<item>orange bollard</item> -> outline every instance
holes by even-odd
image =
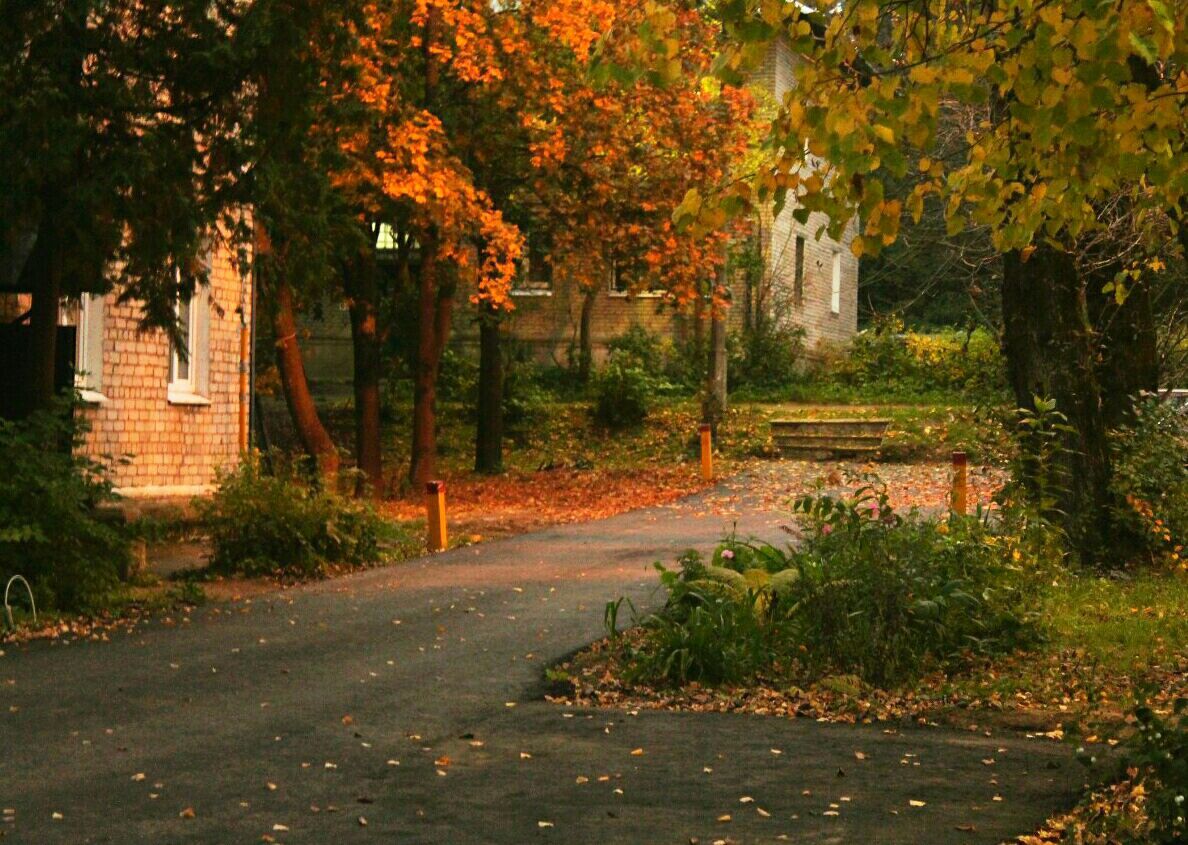
[[[430,552],[444,551],[448,546],[448,537],[446,515],[445,482],[441,481],[428,481],[426,485],[426,501],[428,530],[427,547]]]
[[[700,427],[700,439],[701,473],[703,480],[709,481],[713,479],[712,431],[712,426],[708,424],[702,424]]]
[[[968,499],[968,464],[967,453],[960,451],[954,451],[952,455],[953,478],[951,500],[951,509],[955,514],[963,516],[967,513]]]

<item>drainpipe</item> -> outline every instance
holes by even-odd
[[[240,276],[240,302],[239,306],[240,320],[239,390],[238,427],[238,445],[241,456],[246,454],[250,447],[250,405],[252,380],[251,351],[254,332],[255,304],[254,268],[246,272],[241,269]],[[251,315],[248,314],[249,300],[246,289],[250,275],[253,281],[251,288]]]
[[[256,347],[257,315],[258,299],[258,272],[255,265],[255,251],[253,246],[252,258],[250,304],[249,339],[248,361],[249,366],[248,405],[248,443],[250,448],[254,442],[254,416],[257,410],[255,406],[256,363],[254,354]]]

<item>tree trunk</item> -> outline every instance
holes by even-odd
[[[441,356],[448,338],[453,299],[453,282],[448,278],[436,252],[436,243],[431,235],[422,239],[423,258],[419,278],[419,308],[417,357],[414,387],[413,439],[409,478],[414,487],[420,488],[436,474],[436,390]]]
[[[495,475],[502,472],[503,409],[504,376],[501,343],[501,326],[498,313],[484,305],[480,305],[480,358],[478,407],[475,460],[475,472]]]
[[[272,322],[278,366],[285,400],[299,440],[305,452],[316,461],[319,473],[324,479],[332,479],[338,472],[339,456],[331,438],[321,422],[308,383],[297,339],[297,328],[292,293],[288,283],[281,279],[265,280],[270,273],[262,267],[260,274],[262,292],[271,293],[272,303]]]
[[[1111,267],[1105,272],[1098,272],[1087,282],[1095,324],[1101,327],[1101,350],[1099,356],[1103,394],[1103,414],[1108,428],[1115,428],[1132,421],[1137,403],[1145,392],[1158,391],[1160,379],[1159,341],[1149,279],[1135,280],[1129,287],[1124,301],[1118,304],[1113,293],[1102,293],[1102,287],[1115,275]]]
[[[19,406],[21,416],[51,407],[56,395],[56,375],[58,324],[62,290],[62,259],[53,222],[48,214],[43,216],[43,223],[22,274],[23,287],[33,291],[30,315],[29,361],[26,372],[24,397]]]
[[[598,289],[592,287],[584,290],[580,315],[579,334],[578,376],[582,384],[588,383],[593,370],[592,327],[593,314],[598,294]]]
[[[717,428],[727,409],[727,372],[726,327],[725,314],[720,313],[720,309],[714,307],[710,316],[710,341],[707,358],[705,395],[703,401],[703,421]]]
[[[367,490],[373,498],[381,498],[385,492],[382,462],[380,378],[382,370],[382,335],[379,323],[379,302],[378,269],[372,255],[360,254],[343,269],[344,288],[347,293],[351,327],[353,354],[353,386],[357,466],[364,476],[358,494],[362,495]]]
[[[1082,563],[1099,568],[1124,563],[1128,545],[1124,529],[1115,517],[1118,502],[1112,488],[1113,470],[1108,433],[1132,403],[1116,393],[1151,378],[1151,373],[1125,374],[1135,364],[1125,344],[1109,340],[1123,326],[1148,332],[1142,296],[1130,306],[1114,306],[1110,328],[1103,332],[1098,321],[1109,311],[1096,302],[1101,280],[1080,278],[1073,256],[1040,244],[1027,262],[1016,252],[1004,257],[1003,289],[1004,345],[1009,381],[1019,407],[1035,410],[1035,396],[1054,399],[1057,410],[1066,418],[1069,430],[1058,434],[1061,448],[1046,467],[1035,449],[1023,456],[1021,484],[1035,497],[1046,490],[1053,500],[1045,504],[1052,519],[1063,527],[1071,547]],[[1133,338],[1138,359],[1146,361],[1153,338]]]

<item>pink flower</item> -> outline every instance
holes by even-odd
[[[733,551],[729,549],[724,549],[721,554],[722,558],[727,559],[733,559],[735,556]]]
[[[833,529],[833,525],[831,523],[827,523],[822,526],[821,534],[827,536],[832,533]]]

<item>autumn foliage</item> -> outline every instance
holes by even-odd
[[[745,89],[705,83],[715,57],[716,27],[696,11],[678,7],[671,11],[673,71],[668,79],[598,79],[588,71],[597,51],[627,61],[631,39],[615,39],[615,33],[642,23],[643,9],[592,0],[532,1],[508,9],[474,0],[467,2],[419,2],[366,5],[340,97],[351,98],[362,111],[356,130],[338,132],[344,162],[334,181],[363,219],[385,221],[436,247],[440,258],[475,278],[476,296],[505,309],[523,247],[523,220],[549,230],[557,263],[579,280],[602,281],[606,261],[630,252],[640,259],[639,282],[662,286],[686,301],[718,260],[723,232],[719,229],[698,238],[676,231],[669,218],[689,187],[713,188],[723,183],[750,140],[750,98]]]
[[[311,124],[311,145],[330,150],[328,177],[345,225],[343,295],[351,307],[356,349],[356,406],[360,411],[361,464],[379,490],[378,359],[391,327],[393,290],[369,281],[381,225],[400,243],[403,280],[417,301],[413,458],[408,478],[418,484],[434,473],[436,379],[457,299],[466,298],[492,316],[513,309],[511,294],[530,237],[546,245],[554,271],[592,289],[614,271],[627,288],[663,290],[680,306],[708,293],[723,258],[729,221],[693,233],[674,226],[673,213],[691,187],[710,192],[727,182],[753,136],[749,93],[710,78],[721,32],[718,25],[683,3],[622,6],[597,0],[532,1],[507,6],[476,0],[365,3],[342,19],[350,49],[323,54],[323,120]],[[634,32],[654,18],[668,30],[662,74],[595,72],[633,60]],[[358,361],[373,361],[360,373]]]

